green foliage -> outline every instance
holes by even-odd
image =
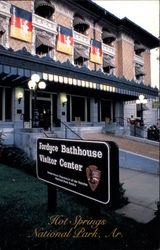
[[[4,147],[2,155],[1,162],[5,164],[14,168],[17,168],[23,170],[28,173],[35,176],[36,174],[36,170],[35,161],[31,160],[28,156],[23,150],[16,147]]]
[[[155,214],[159,221],[160,219],[160,201],[158,201],[157,204],[157,211],[156,209]]]
[[[121,207],[127,204],[128,202],[128,197],[125,197],[125,191],[126,191],[123,187],[124,183],[119,183],[119,206]]]
[[[5,135],[1,130],[0,135],[0,148],[2,146],[5,139],[4,140]]]

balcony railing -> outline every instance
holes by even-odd
[[[10,6],[11,6],[9,2],[4,1],[0,1],[0,13],[2,16],[9,17],[11,16],[10,11]]]
[[[103,43],[102,45],[102,49],[103,53],[109,54],[110,55],[115,56],[115,48],[106,44]]]
[[[84,35],[75,31],[73,33],[74,42],[77,42],[83,45],[90,46],[90,37]]]
[[[32,19],[33,17],[32,23],[33,27],[35,27],[45,31],[47,31],[52,33],[57,34],[57,24],[54,22],[40,16],[35,14],[33,14]]]
[[[144,57],[136,55],[135,53],[134,56],[134,62],[139,64],[144,65]]]

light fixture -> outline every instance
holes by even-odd
[[[139,95],[139,99],[137,101],[136,99],[136,104],[146,104],[147,103],[147,99],[145,99],[144,95]]]
[[[44,81],[40,81],[38,84],[39,89],[45,89],[46,87],[46,83]]]
[[[143,110],[143,104],[146,104],[147,103],[147,99],[145,99],[144,95],[140,94],[142,95],[139,95],[139,99],[137,101],[136,99],[136,104],[140,104],[141,106],[140,105],[141,113],[141,118],[140,125],[143,126],[144,126],[143,116],[143,112],[144,108]]]
[[[54,75],[54,76],[53,79],[54,77],[54,82],[58,82],[58,75]]]
[[[81,80],[78,80],[78,86],[81,86],[82,84]]]
[[[67,98],[66,93],[61,93],[60,98],[60,100],[63,106],[64,106],[67,101]]]
[[[89,85],[89,82],[87,80],[86,82],[86,86],[88,89]]]
[[[86,81],[82,80],[82,87],[85,87],[85,82]]]
[[[72,85],[72,78],[69,78],[69,84]]]
[[[89,84],[90,89],[91,88],[93,87],[93,83],[91,81]]]
[[[37,83],[40,81],[40,76],[38,74],[34,74],[31,76],[31,80]]]
[[[28,85],[29,89],[34,91],[34,99],[33,106],[34,104],[33,109],[33,128],[35,128],[39,127],[39,111],[37,105],[37,91],[38,87],[40,89],[45,89],[46,87],[46,83],[44,81],[40,81],[40,76],[38,74],[34,74],[31,76],[31,80],[29,80]],[[48,75],[47,73],[43,73],[43,79],[48,79]]]
[[[48,76],[49,81],[53,81],[53,76],[54,75],[50,74]]]
[[[93,83],[93,88],[96,89],[96,83]]]
[[[62,83],[63,83],[63,77],[61,76],[59,76],[59,82]]]
[[[48,74],[47,73],[43,73],[43,78],[44,80],[48,80]]]
[[[73,85],[77,85],[77,79],[73,79]]]
[[[34,90],[36,87],[36,82],[32,80],[31,79],[28,83],[28,86],[30,90]]]
[[[18,95],[18,103],[20,104],[23,97],[23,93],[21,92],[19,92]]]
[[[66,77],[64,77],[64,83],[67,84],[68,82],[68,78]]]

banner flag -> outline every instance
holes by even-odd
[[[72,55],[73,47],[73,36],[72,29],[67,28],[63,26],[59,25],[58,29],[57,46],[57,51],[59,51],[67,54]]]
[[[90,61],[98,64],[102,64],[102,46],[101,42],[97,41],[98,40],[91,39],[91,43],[90,56]]]
[[[17,7],[13,5],[11,5],[11,17],[10,32],[10,36],[24,41],[29,42],[31,43],[32,39],[32,13]]]

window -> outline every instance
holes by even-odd
[[[37,31],[36,38],[36,53],[37,55],[44,56],[48,54],[51,57],[55,56],[54,55],[53,50],[55,47],[55,42],[54,37],[53,37],[47,33],[45,32]]]
[[[2,99],[3,95],[3,90],[4,89],[0,88],[0,120],[2,120],[2,107],[3,99],[2,101],[3,97]]]
[[[112,44],[112,42],[116,40],[116,36],[112,33],[105,29],[103,29],[102,33],[102,37],[103,43],[104,43],[110,46],[114,46]]]
[[[90,122],[90,98],[87,98],[87,122]]]
[[[52,19],[52,16],[55,10],[55,9],[52,3],[51,2],[53,1],[49,0],[35,0],[35,13],[40,16],[47,19]]]
[[[74,47],[74,64],[80,66],[86,65],[85,66],[87,67],[88,66],[89,54],[89,48],[79,44],[76,44],[75,42]]]
[[[67,95],[67,122],[70,122],[70,95]]]
[[[75,118],[80,118],[80,121],[84,121],[85,119],[85,99],[84,97],[72,96],[72,121],[74,121],[77,119]]]
[[[24,121],[28,122],[29,120],[30,122],[30,92],[29,91],[25,91],[24,94]]]
[[[86,35],[87,31],[89,27],[89,25],[87,21],[86,21],[84,17],[83,17],[78,14],[77,13],[74,17],[73,24],[74,30],[79,33],[81,33],[85,35]]]
[[[5,91],[5,121],[11,121],[12,117],[12,89],[10,88],[6,88]]]

